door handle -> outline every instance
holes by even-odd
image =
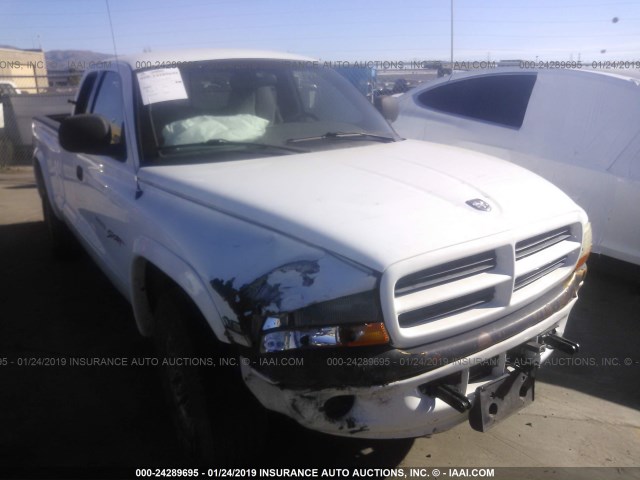
[[[76,175],[79,181],[82,181],[83,179],[83,170],[81,166],[77,166],[76,169]]]

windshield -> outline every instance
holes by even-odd
[[[177,67],[138,71],[137,78],[141,94],[142,114],[139,118],[145,164],[159,163],[179,157],[207,156],[206,161],[216,161],[256,155],[279,155],[333,148],[353,147],[374,142],[394,141],[398,138],[386,121],[368,101],[348,81],[331,69],[317,66],[300,66],[298,62],[274,60],[217,60],[182,64]]]

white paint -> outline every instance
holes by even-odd
[[[519,167],[492,157],[457,148],[415,141],[401,142],[333,150],[314,153],[205,164],[155,167],[143,167],[139,173],[140,181],[183,196],[250,222],[270,228],[329,250],[375,270],[383,271],[393,263],[425,253],[506,231],[522,228],[570,213],[577,222],[581,210],[563,193],[544,180]],[[493,206],[492,212],[480,212],[467,205],[466,200],[483,197]]]
[[[498,265],[490,284],[496,287],[496,303],[486,310],[492,315],[503,315],[536,298],[563,281],[576,261],[574,253],[565,267],[510,296],[515,269],[513,243],[570,224],[574,243],[579,243],[587,220],[583,210],[552,184],[522,168],[487,155],[457,148],[412,140],[373,145],[365,143],[315,152],[203,164],[139,167],[134,114],[135,105],[131,71],[148,66],[136,62],[170,60],[170,54],[135,57],[107,67],[122,76],[128,140],[127,159],[123,162],[106,157],[61,151],[53,130],[37,121],[34,129],[37,157],[50,184],[64,185],[53,193],[58,209],[107,275],[133,304],[141,332],[151,333],[150,316],[144,304],[143,265],[148,260],[170,276],[192,298],[220,339],[249,345],[251,337],[243,335],[229,299],[211,287],[212,280],[237,290],[266,275],[267,284],[279,287],[281,309],[294,310],[315,303],[379,289],[384,318],[394,346],[416,346],[428,343],[429,329],[411,335],[398,329],[392,299],[395,280],[400,276],[488,250],[497,252]],[[416,401],[416,387],[465,367],[449,364],[432,372],[385,386],[360,389],[344,386],[359,395],[355,415],[369,430],[360,434],[379,438],[414,436],[459,423],[460,414],[426,396]],[[249,386],[264,405],[292,416],[308,427],[340,435],[319,410],[305,409],[310,417],[298,418],[287,402],[301,393],[247,378]],[[557,325],[563,328],[573,301],[562,310],[530,328],[474,356],[488,359]],[[147,103],[182,97],[184,87],[170,71],[164,80],[148,76]],[[232,57],[237,52],[190,52],[175,55],[176,62]],[[269,58],[307,62],[305,57],[244,51],[235,58]],[[318,265],[306,282],[286,265],[307,261]],[[449,319],[438,325],[438,335],[461,333],[465,324]],[[490,212],[477,211],[465,203],[478,197],[492,206]],[[77,180],[76,168],[84,165],[84,180]],[[482,312],[471,312],[477,317],[466,326],[478,324]],[[439,295],[460,295],[454,287]],[[107,234],[110,230],[122,240],[116,243]]]
[[[290,53],[247,49],[190,49],[143,52],[130,55],[120,56],[117,60],[126,64],[133,70],[142,69],[152,67],[173,66],[181,63],[214,60],[235,59],[273,59],[288,60],[294,62],[303,62],[306,64],[317,64],[322,67],[322,62],[310,57]],[[116,59],[111,59],[112,63]],[[105,63],[109,63],[108,59]]]
[[[406,379],[380,386],[293,390],[284,389],[243,363],[242,369],[246,384],[265,407],[289,416],[308,428],[339,436],[377,439],[418,437],[445,431],[467,420],[469,413],[460,413],[439,399],[434,399],[420,392],[419,387],[444,376],[459,372],[468,372],[469,365],[478,365],[483,361],[502,353],[557,325],[559,331],[563,331],[570,311],[576,300],[574,299],[565,307],[533,327],[492,347],[438,369]],[[356,429],[364,425],[367,429],[353,432],[341,421],[331,421],[317,408],[330,398],[339,395],[355,395],[354,407],[348,416],[354,420]],[[466,385],[465,394],[473,403],[476,389],[490,380]],[[291,405],[294,400],[297,408],[293,409]],[[548,358],[549,349],[543,358]]]
[[[594,251],[640,265],[640,178],[640,88],[637,79],[588,71],[558,70],[539,70],[522,127],[515,129],[440,112],[422,106],[417,99],[420,94],[448,83],[449,78],[429,83],[402,96],[400,100],[400,114],[393,127],[403,136],[463,147],[497,156],[522,166],[544,177],[562,189],[587,211],[593,226]],[[482,76],[503,75],[535,72],[517,69],[501,69],[453,76],[453,82]]]

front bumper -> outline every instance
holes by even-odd
[[[265,407],[289,416],[308,428],[336,435],[370,438],[399,438],[416,437],[443,431],[467,419],[468,413],[461,413],[442,401],[428,394],[428,386],[445,378],[455,378],[456,388],[474,403],[477,389],[505,373],[507,352],[552,330],[562,334],[586,272],[584,267],[579,269],[563,284],[529,305],[497,321],[453,338],[408,350],[390,349],[382,350],[342,349],[338,357],[330,351],[318,350],[295,353],[297,359],[275,356],[243,359],[242,366],[245,383]],[[327,402],[338,397],[352,397],[353,403],[343,415],[330,414]],[[541,355],[543,360],[552,352],[548,349]],[[486,368],[489,358],[495,362],[491,368]]]

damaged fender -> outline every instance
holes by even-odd
[[[222,317],[229,338],[237,343],[254,343],[257,339],[266,317],[289,312],[318,303],[353,294],[372,290],[377,287],[379,277],[378,273],[355,264],[341,260],[329,254],[325,254],[318,259],[300,260],[281,265],[267,272],[259,274],[253,281],[240,284],[235,277],[228,279],[215,278],[210,282],[213,289],[223,300],[228,308],[227,314]]]

